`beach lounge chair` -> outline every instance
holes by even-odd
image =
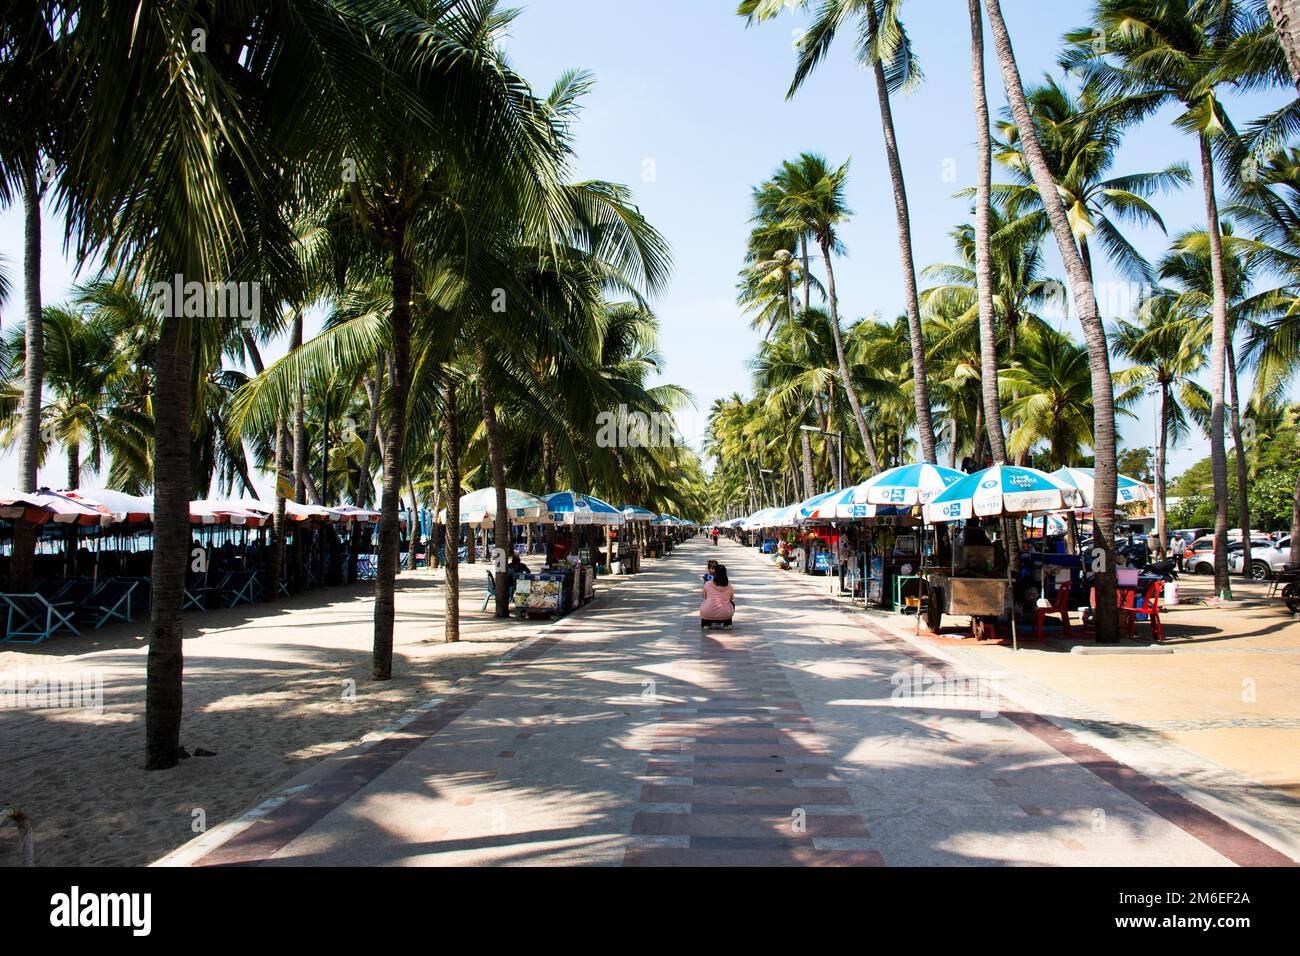
[[[206,601],[211,589],[207,585],[207,573],[188,572],[186,578],[183,599],[183,610],[205,610],[207,606]]]
[[[137,586],[135,581],[109,581],[103,585],[92,595],[76,607],[76,612],[87,621],[93,621],[92,627],[97,630],[110,620],[131,621],[131,597]]]
[[[242,603],[253,604],[256,599],[256,590],[257,586],[256,573],[249,571],[236,571],[228,574],[219,591],[221,599],[225,602],[227,607],[233,608]]]
[[[38,644],[59,630],[67,630],[74,634],[80,634],[73,621],[74,607],[64,604],[53,604],[40,594],[0,594],[0,598],[7,607],[7,624],[4,642]]]

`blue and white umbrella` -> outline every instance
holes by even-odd
[[[1083,506],[1092,507],[1095,472],[1093,468],[1064,467],[1052,473],[1052,477],[1069,486],[1076,488],[1081,493]],[[1117,504],[1126,504],[1150,500],[1154,497],[1150,486],[1133,478],[1123,475],[1117,475]]]
[[[636,506],[624,505],[622,512],[625,518],[629,522],[652,522],[657,516],[654,512]]]
[[[941,523],[980,517],[1027,514],[1035,512],[1063,510],[1078,506],[1081,500],[1078,490],[1062,483],[1047,473],[1030,468],[1007,465],[997,465],[991,468],[966,476],[930,501],[925,507],[927,521]]]
[[[965,473],[949,468],[924,462],[895,467],[881,473],[856,486],[854,498],[855,503],[865,503],[906,507],[927,503],[956,483],[966,477]]]
[[[796,505],[797,513],[797,520],[801,522],[814,521],[822,517],[820,506],[838,492],[832,491],[816,495]]]
[[[571,491],[562,491],[543,497],[546,503],[549,520],[557,524],[580,525],[623,525],[626,519],[622,511],[601,499]]]

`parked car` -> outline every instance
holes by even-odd
[[[1248,575],[1255,580],[1267,580],[1280,571],[1285,564],[1290,563],[1291,539],[1288,535],[1275,543],[1269,543],[1261,546],[1252,541],[1251,567]],[[1235,551],[1230,551],[1228,560],[1230,573],[1243,573],[1243,556],[1239,544]]]
[[[1208,536],[1197,540],[1190,545],[1183,559],[1183,568],[1186,572],[1206,575],[1214,573],[1214,537]],[[1229,573],[1232,573],[1232,557],[1235,552],[1240,557],[1242,542],[1237,540],[1228,542]],[[1251,537],[1252,554],[1256,549],[1268,548],[1272,543],[1266,536]]]

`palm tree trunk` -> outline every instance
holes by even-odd
[[[264,593],[264,600],[276,600],[279,595],[279,587],[283,569],[287,537],[286,499],[280,492],[280,476],[285,473],[288,463],[288,426],[283,418],[278,418],[276,426],[276,434],[274,458],[276,494],[276,508],[273,527],[273,537],[269,561],[268,576]]]
[[[1300,474],[1298,474],[1291,523],[1291,549],[1288,563],[1293,567],[1300,568]]]
[[[553,493],[557,490],[555,487],[557,471],[557,466],[553,444],[548,433],[544,433],[542,437],[542,448],[543,496]],[[544,542],[548,561],[554,548],[556,539],[555,525],[548,522],[545,527],[544,534]]]
[[[886,155],[894,196],[913,368],[916,423],[923,460],[932,464],[937,463],[933,426],[929,398],[925,352],[910,228],[910,215],[905,182],[903,177],[887,83],[883,63],[876,57],[873,66]],[[877,26],[875,4],[869,2],[866,6],[870,29],[874,35]]]
[[[295,388],[295,395],[293,409],[293,466],[296,500],[302,502],[306,500],[305,470],[306,466],[305,431],[305,420],[302,386],[300,382]],[[300,310],[295,309],[293,318],[290,345],[290,352],[300,349],[303,342],[303,318]]]
[[[1155,471],[1156,495],[1155,510],[1157,534],[1162,552],[1168,547],[1166,462],[1167,454],[1169,402],[1169,387],[1167,383],[1161,382],[1158,433],[1158,441],[1156,450]]]
[[[358,488],[358,496],[355,500],[358,506],[369,504],[373,497],[373,483],[370,477],[370,464],[378,439],[379,401],[382,391],[386,363],[383,355],[379,355],[374,382],[368,376],[364,377],[364,385],[370,405],[369,418],[366,439],[360,469]]]
[[[979,0],[968,0],[971,35],[972,63],[972,85],[977,127],[977,173],[975,229],[975,264],[981,351],[981,384],[983,408],[989,440],[995,463],[1005,463],[1007,458],[998,387],[998,363],[996,333],[994,321],[991,268],[990,206],[991,188],[991,148],[984,62],[984,48],[982,15]]]
[[[154,483],[153,554],[151,572],[152,601],[146,675],[146,770],[169,769],[178,763],[183,697],[182,606],[190,539],[189,516],[191,436],[190,432],[192,363],[189,323],[181,318],[164,317],[159,337],[155,370],[154,411]]]
[[[1220,226],[1215,189],[1213,159],[1209,141],[1203,137],[1199,141],[1210,251],[1213,294],[1211,357],[1211,459],[1215,504],[1214,565],[1215,584],[1220,600],[1232,600],[1227,563],[1228,523],[1229,499],[1225,445],[1225,367],[1228,345],[1227,300]]]
[[[802,291],[803,295],[803,309],[805,316],[810,308],[811,283],[810,260],[808,249],[808,240],[806,233],[800,237],[801,260],[803,271]]]
[[[79,445],[74,441],[70,441],[66,449],[67,463],[67,488],[72,489],[78,488],[81,469],[79,451]]]
[[[1268,6],[1278,39],[1283,50],[1292,76],[1300,92],[1300,0],[1268,0]]]
[[[445,627],[445,641],[450,643],[459,641],[459,558],[460,448],[456,407],[456,385],[449,373],[444,384],[443,439],[444,453],[443,496],[446,518],[444,587],[445,595],[444,623]]]
[[[496,550],[493,555],[495,587],[495,617],[500,618],[509,618],[509,581],[510,573],[507,566],[509,555],[506,550],[511,548],[511,526],[507,503],[505,471],[494,394],[491,387],[489,370],[484,352],[480,349],[479,362],[479,388],[496,502],[495,530]]]
[[[874,444],[871,437],[855,390],[852,384],[849,368],[847,362],[839,320],[835,283],[829,241],[823,238],[820,243],[827,275],[827,291],[829,303],[830,322],[835,345],[841,378],[862,440],[867,457],[874,475],[881,471]]]
[[[1250,534],[1251,529],[1248,494],[1248,473],[1241,423],[1239,391],[1234,343],[1235,336],[1229,332],[1226,348],[1226,366],[1231,404],[1230,424],[1236,449],[1236,465],[1238,492],[1238,514],[1242,538],[1243,573],[1249,576],[1252,560]]]
[[[1070,285],[1089,356],[1094,401],[1094,553],[1093,569],[1097,595],[1095,620],[1097,641],[1109,643],[1119,641],[1119,619],[1115,581],[1114,531],[1117,484],[1114,396],[1105,329],[1099,313],[1095,293],[1060,200],[1025,99],[1023,87],[1011,42],[998,0],[985,0],[1004,85],[1027,161],[1050,222]]]
[[[41,232],[39,178],[33,174],[23,185],[24,231],[25,357],[23,413],[19,468],[23,491],[31,492],[37,490],[44,363],[44,346],[41,289]]]
[[[23,182],[24,231],[25,363],[19,460],[20,489],[29,493],[37,490],[41,435],[42,386],[44,371],[44,345],[40,273],[41,259],[40,183],[38,175],[33,174]],[[10,590],[30,591],[37,535],[36,526],[20,519],[15,522],[10,573]]]
[[[383,457],[383,480],[375,589],[374,632],[372,675],[375,680],[388,680],[392,677],[393,633],[395,614],[395,588],[399,543],[399,513],[404,452],[410,345],[410,307],[412,283],[411,267],[403,247],[405,228],[398,228],[392,246],[393,263],[392,267],[393,301],[391,318],[392,338],[390,404]]]
[[[802,469],[802,476],[805,498],[810,498],[816,493],[813,472],[813,461],[811,441],[808,431],[801,431]]]

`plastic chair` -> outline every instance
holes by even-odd
[[[1069,602],[1070,590],[1068,586],[1057,586],[1053,603],[1048,607],[1036,607],[1035,612],[1034,640],[1043,640],[1045,635],[1044,628],[1045,619],[1050,615],[1059,615],[1062,623],[1063,635],[1068,638],[1072,636],[1072,632],[1069,614]]]
[[[1131,639],[1134,633],[1137,616],[1141,614],[1146,614],[1151,625],[1153,640],[1163,643],[1163,635],[1159,605],[1164,586],[1164,581],[1157,581],[1151,585],[1143,599],[1142,604],[1138,605],[1134,602],[1121,607],[1121,613],[1126,616],[1127,634]]]

